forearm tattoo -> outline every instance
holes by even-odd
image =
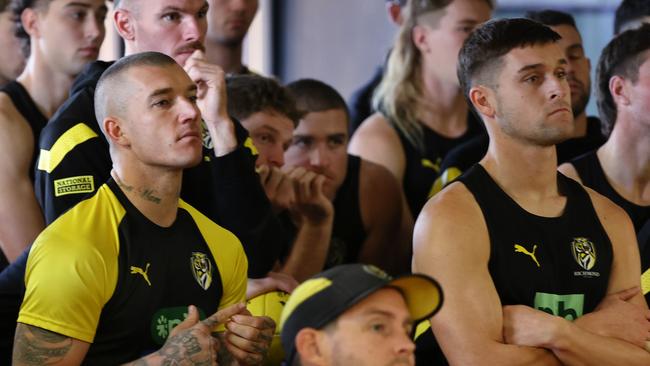
[[[24,324],[18,324],[15,335],[14,344],[13,363],[20,365],[42,365],[57,362],[63,359],[71,349],[73,340],[69,337],[37,327]]]

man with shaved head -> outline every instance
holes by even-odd
[[[148,51],[158,51],[171,57],[188,72],[200,88],[207,86],[211,93],[199,93],[197,103],[202,119],[203,158],[197,166],[185,170],[181,198],[214,221],[235,234],[241,241],[249,261],[248,277],[262,277],[268,273],[286,239],[279,223],[273,214],[254,168],[254,159],[243,143],[247,134],[239,124],[232,121],[227,114],[223,70],[204,59],[203,46],[207,24],[208,3],[204,0],[161,0],[147,3],[145,12],[141,0],[115,1],[114,24],[124,41],[127,55]],[[47,223],[53,222],[57,217],[96,190],[109,179],[112,163],[107,143],[95,118],[93,97],[98,79],[111,64],[98,61],[88,66],[73,85],[71,96],[59,110],[41,134],[39,143],[40,151],[36,172],[35,191]],[[15,296],[20,291],[27,256],[26,252],[19,260],[0,276],[0,293],[8,291]],[[182,319],[177,314],[174,318],[166,317],[168,326]]]
[[[26,275],[27,290],[18,321],[13,357],[13,365],[52,364],[79,365],[83,363],[119,364],[125,363],[161,365],[191,363],[231,365],[235,356],[248,364],[261,361],[261,355],[246,351],[267,346],[265,342],[257,342],[250,335],[257,323],[271,320],[249,317],[242,303],[245,298],[247,261],[240,243],[233,234],[215,224],[179,197],[183,169],[198,164],[202,158],[201,114],[197,105],[197,93],[209,93],[210,86],[196,85],[173,59],[160,53],[148,52],[125,57],[108,68],[99,81],[95,97],[95,109],[102,131],[108,142],[113,165],[110,179],[93,195],[62,215],[37,238],[30,253]],[[188,316],[175,327],[161,322],[173,314],[186,312]],[[212,336],[215,326],[225,323],[230,333]],[[118,93],[129,99],[128,105],[122,104]],[[272,336],[273,327],[264,330],[267,339]]]

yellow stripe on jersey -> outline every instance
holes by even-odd
[[[642,292],[645,296],[649,291],[650,293],[650,268],[643,273],[641,277],[641,282]]]
[[[428,320],[424,320],[417,324],[416,329],[415,335],[414,336],[414,340],[417,340],[420,336],[431,328],[431,324],[429,320],[427,319]]]
[[[244,145],[244,147],[247,147],[250,151],[252,155],[259,155],[259,153],[251,138],[249,137],[245,140]]]
[[[41,149],[40,152],[38,164],[38,169],[45,172],[50,173],[58,166],[68,153],[74,149],[78,145],[90,139],[99,136],[89,127],[83,123],[79,123],[59,137],[50,150]]]
[[[87,342],[93,342],[102,309],[114,293],[117,284],[119,247],[118,226],[125,214],[125,210],[108,186],[102,185],[94,197],[81,202],[58,218],[39,235],[30,252],[25,273],[26,292],[19,316],[18,322],[35,326]],[[98,233],[113,233],[116,235],[98,235]]]
[[[234,234],[218,225],[191,206],[182,200],[180,200],[179,207],[187,211],[192,217],[198,228],[205,240],[214,258],[221,277],[223,292],[219,307],[220,309],[238,303],[243,303],[246,299],[247,273],[248,267],[247,257],[239,240]],[[215,331],[222,331],[226,328],[221,324]]]

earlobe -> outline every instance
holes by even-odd
[[[129,11],[124,9],[117,9],[114,13],[114,21],[116,29],[120,36],[125,40],[132,41],[135,37],[135,33],[133,27],[133,23],[131,20],[131,15]]]

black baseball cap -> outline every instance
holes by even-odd
[[[300,330],[307,327],[319,329],[327,325],[345,311],[380,289],[388,287],[398,289],[403,296],[412,318],[415,323],[433,316],[441,307],[443,300],[443,294],[440,285],[431,277],[421,274],[410,274],[393,278],[380,269],[372,265],[356,264],[348,264],[334,267],[318,274],[306,281],[296,288],[285,305],[280,319],[281,341],[285,351],[287,364],[291,364],[296,352],[294,344],[295,337]]]

